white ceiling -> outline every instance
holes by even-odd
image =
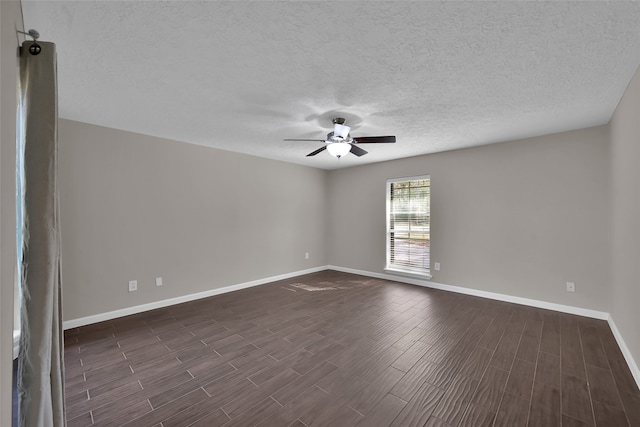
[[[39,30],[42,39],[58,44],[59,117],[327,169],[363,164],[604,124],[608,121],[640,61],[640,2],[384,2],[282,2],[34,1],[22,1],[25,27]],[[397,144],[362,145],[370,153],[360,158],[350,155],[338,160],[324,152],[310,159],[304,156],[323,144],[311,142],[284,142],[283,138],[324,138],[335,116],[346,117],[354,136],[397,135]]]

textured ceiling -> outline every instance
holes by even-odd
[[[23,1],[25,28],[36,28],[45,40],[57,43],[60,117],[69,119],[327,169],[363,164],[604,124],[608,121],[640,61],[640,2],[275,2],[109,1],[105,2]],[[310,159],[304,156],[323,144],[310,142],[284,142],[283,138],[324,138],[335,116],[346,117],[354,136],[397,135],[397,144],[362,145],[370,154],[360,158],[350,155],[337,160],[324,152]]]

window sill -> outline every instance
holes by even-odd
[[[383,269],[387,273],[409,277],[417,278],[419,279],[430,280],[433,276],[427,272],[423,273],[408,271],[397,269],[387,267]]]

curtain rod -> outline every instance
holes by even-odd
[[[21,30],[16,30],[17,32],[22,34],[31,36],[34,40],[34,43],[40,36],[40,35],[38,31],[34,29],[31,29],[27,31],[29,32],[19,31]]]

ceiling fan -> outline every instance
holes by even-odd
[[[334,130],[328,133],[326,140],[308,139],[283,139],[286,141],[305,141],[324,142],[326,145],[308,154],[307,157],[314,156],[326,149],[332,155],[338,158],[342,157],[350,152],[359,157],[369,153],[356,145],[358,144],[369,143],[396,143],[396,136],[390,136],[351,137],[349,133],[351,128],[345,125],[345,118],[333,118]]]

